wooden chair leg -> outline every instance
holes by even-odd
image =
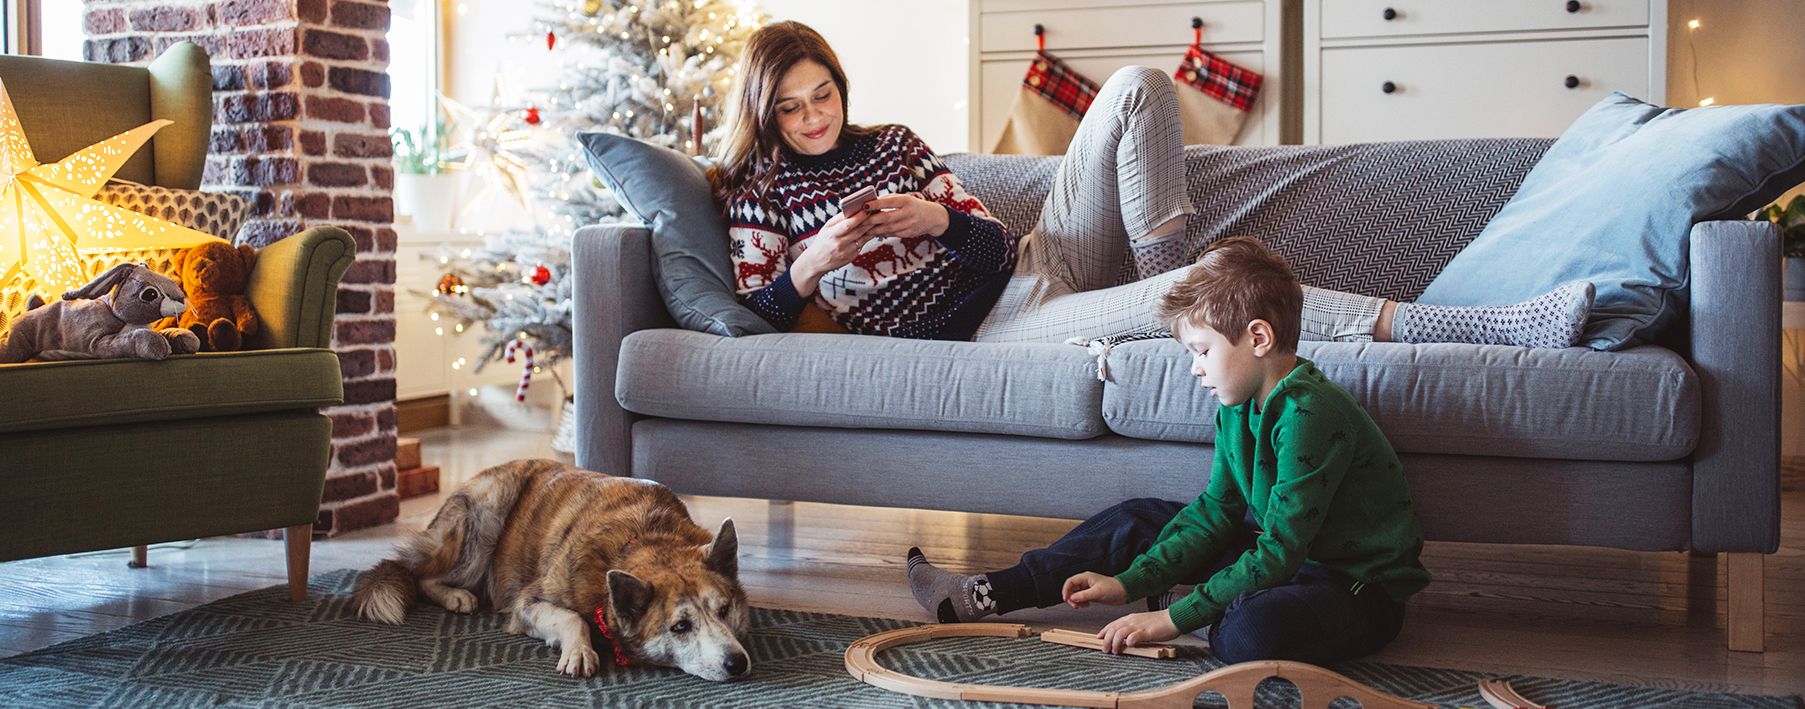
[[[1750,652],[1764,652],[1764,569],[1765,555],[1757,553],[1725,553],[1724,558],[1727,566],[1728,606],[1726,625],[1728,650]]]
[[[147,545],[138,545],[133,547],[132,552],[132,558],[128,563],[129,568],[147,568]]]
[[[285,538],[287,554],[287,574],[291,601],[299,602],[306,600],[312,529],[314,525],[312,523],[287,527],[285,531]]]

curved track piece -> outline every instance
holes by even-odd
[[[1117,707],[1125,709],[1189,709],[1198,695],[1209,690],[1223,694],[1231,709],[1254,709],[1253,696],[1260,682],[1275,676],[1292,682],[1302,694],[1302,706],[1308,709],[1324,708],[1343,695],[1359,701],[1365,709],[1433,709],[1433,705],[1406,700],[1366,687],[1338,673],[1303,663],[1283,661],[1250,662],[1219,668],[1196,678],[1161,688],[1132,692],[1043,689],[945,682],[909,676],[884,667],[874,658],[885,649],[942,638],[961,637],[1028,638],[1035,634],[1027,625],[1003,623],[974,623],[917,626],[875,634],[855,641],[844,654],[847,671],[861,681],[891,691],[925,697],[960,700],[1027,703],[1079,707]]]

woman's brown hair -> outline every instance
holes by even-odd
[[[716,199],[725,208],[735,193],[746,187],[760,195],[768,189],[785,146],[778,128],[775,108],[779,84],[790,69],[804,61],[815,61],[827,69],[840,93],[842,116],[846,115],[848,82],[835,52],[815,30],[798,22],[784,21],[768,25],[758,30],[749,38],[737,70],[737,79],[729,102],[727,133],[719,153],[719,167],[711,173]],[[841,138],[852,138],[870,134],[873,129],[849,123],[843,123]]]

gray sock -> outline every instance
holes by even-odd
[[[1146,279],[1190,264],[1195,256],[1189,249],[1189,242],[1182,228],[1173,233],[1158,236],[1150,235],[1139,240],[1133,240],[1130,244],[1132,256],[1140,279]]]
[[[940,623],[971,622],[992,614],[996,606],[990,595],[991,587],[985,575],[960,575],[940,570],[927,561],[919,548],[911,548],[908,555],[907,572],[911,590],[915,598],[924,609],[935,614]]]
[[[1145,598],[1145,604],[1148,611],[1153,612],[1169,609],[1176,601],[1192,592],[1192,586],[1181,586]]]
[[[1489,307],[1461,307],[1398,303],[1393,319],[1392,340],[1416,343],[1449,342],[1509,345],[1546,348],[1560,348],[1572,346],[1577,342],[1585,324],[1594,296],[1594,286],[1588,282],[1571,282],[1530,300],[1513,305]]]

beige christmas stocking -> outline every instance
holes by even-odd
[[[1029,69],[1008,120],[992,151],[996,153],[1044,155],[1059,155],[1064,153],[1075,133],[1082,117],[1095,97],[1099,85],[1079,74],[1054,56],[1042,50],[1038,52]]]
[[[1262,81],[1261,75],[1231,63],[1194,45],[1189,48],[1183,62],[1174,75],[1181,112],[1186,144],[1233,144],[1240,133],[1259,92]]]

